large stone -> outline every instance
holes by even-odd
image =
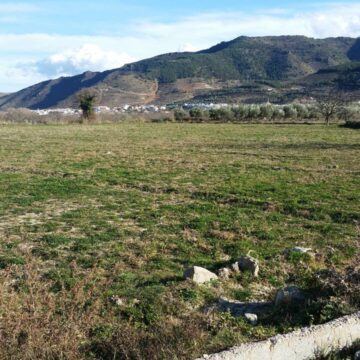
[[[354,360],[360,360],[360,350],[356,352],[354,356]]]
[[[259,272],[259,264],[257,260],[249,256],[244,256],[246,257],[241,257],[237,262],[232,265],[232,269],[236,272],[241,271],[247,271],[252,272],[253,276],[257,277]]]
[[[284,305],[292,305],[301,303],[305,301],[305,296],[302,290],[298,288],[295,286],[290,286],[285,288],[278,291],[275,298],[275,306]]]
[[[193,266],[185,271],[184,275],[185,279],[190,279],[196,283],[199,284],[203,284],[209,282],[213,280],[217,280],[218,276],[204,268],[196,266]]]

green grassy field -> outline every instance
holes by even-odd
[[[294,315],[278,314],[254,327],[239,318],[213,311],[211,306],[221,297],[247,301],[272,299],[276,290],[290,283],[309,290],[314,284],[314,274],[321,269],[335,269],[341,273],[348,267],[358,264],[360,227],[360,131],[335,126],[305,125],[282,126],[254,125],[169,124],[126,123],[115,125],[21,126],[1,126],[0,132],[0,359],[190,359],[201,354],[220,350],[245,341],[259,339],[303,325],[325,321],[355,308],[353,303],[340,304],[333,299],[328,303],[314,302]],[[197,286],[181,279],[187,266],[198,265],[214,271],[249,252],[260,261],[260,277],[255,279],[247,274],[205,286]],[[283,254],[285,249],[296,245],[310,247],[319,253],[316,260],[303,256],[286,259]]]

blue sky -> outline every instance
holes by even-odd
[[[259,1],[219,0],[147,1],[136,0],[130,1],[108,0],[104,1],[84,0],[47,1],[43,0],[15,1],[0,0],[0,91],[6,92],[15,91],[40,81],[61,76],[73,75],[87,70],[98,71],[118,67],[126,63],[166,52],[181,51],[195,51],[241,35],[250,36],[296,34],[322,38],[332,36],[360,36],[360,1],[300,1]]]

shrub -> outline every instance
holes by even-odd
[[[261,114],[260,109],[261,108],[257,105],[252,105],[249,107],[248,114],[248,118],[251,119],[255,119],[259,118],[260,114]]]
[[[189,115],[185,110],[181,109],[176,109],[174,112],[174,116],[176,121],[183,121],[188,119],[189,117]]]
[[[272,117],[275,120],[280,120],[284,119],[285,115],[285,113],[282,107],[276,106],[274,109]]]
[[[198,108],[194,108],[189,111],[190,118],[193,120],[198,120],[196,121],[202,120],[204,116],[204,112],[200,109]]]
[[[265,104],[260,106],[260,117],[264,119],[271,119],[273,115],[274,111],[274,109],[272,105],[268,104]]]
[[[284,112],[286,120],[287,119],[295,119],[297,116],[297,112],[296,108],[292,105],[287,105],[283,107]]]
[[[241,105],[231,108],[231,110],[233,114],[233,118],[238,121],[240,121],[246,118],[247,116],[247,110],[245,106]]]
[[[300,104],[294,104],[293,106],[296,111],[298,119],[302,120],[303,119],[307,119],[309,117],[309,113],[308,108],[306,105]]]

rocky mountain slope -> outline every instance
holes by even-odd
[[[0,108],[4,109],[12,107],[45,108],[53,107],[76,106],[76,94],[85,87],[97,90],[102,105],[115,106],[125,104],[168,103],[197,99],[224,99],[229,98],[233,101],[261,101],[268,97],[274,97],[280,102],[294,97],[300,87],[316,88],[318,78],[332,77],[336,84],[351,92],[359,88],[357,80],[349,88],[346,76],[356,73],[356,61],[360,61],[360,39],[344,38],[313,39],[301,36],[282,36],[278,37],[240,37],[229,42],[224,42],[206,50],[194,53],[170,53],[126,65],[121,68],[98,73],[88,72],[75,76],[46,81],[6,96],[0,98]]]

